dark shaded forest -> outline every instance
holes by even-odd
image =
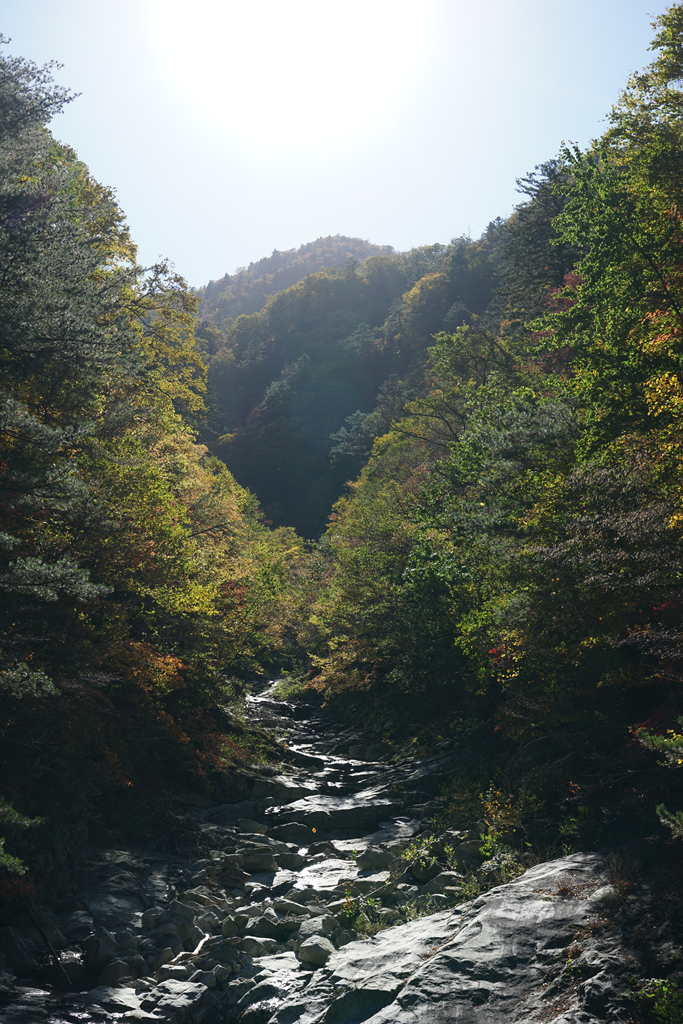
[[[635,834],[683,835],[681,763],[683,367],[683,5],[675,4],[657,21],[653,63],[633,78],[609,114],[606,133],[585,150],[569,146],[518,181],[521,202],[508,220],[494,219],[480,239],[460,238],[403,252],[336,235],[265,259],[196,293],[166,264],[143,268],[115,197],[45,126],[71,96],[53,85],[48,70],[6,55],[0,62],[0,445],[0,704],[3,870],[22,872],[33,848],[66,827],[152,829],[164,816],[159,794],[176,784],[210,787],[219,773],[274,752],[239,716],[245,680],[287,673],[292,691],[337,707],[356,701],[379,737],[424,749],[444,740],[463,749],[461,777],[449,783],[452,808],[481,813],[483,799],[540,841],[580,848]]]

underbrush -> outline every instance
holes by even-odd
[[[293,675],[285,671],[272,688],[271,692],[273,697],[278,700],[289,700],[302,697],[309,699],[317,696],[316,692],[307,685],[307,679],[303,677]]]

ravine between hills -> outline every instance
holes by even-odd
[[[5,1024],[127,1022],[281,1024],[419,1024],[532,1021],[589,1024],[594,1021],[640,1020],[629,994],[633,977],[641,976],[643,952],[628,945],[629,921],[645,911],[610,882],[609,852],[583,852],[540,863],[515,878],[505,852],[486,859],[481,847],[486,822],[442,823],[440,789],[456,755],[445,745],[421,757],[370,744],[362,732],[303,700],[275,700],[271,684],[247,698],[247,715],[287,744],[287,763],[240,772],[225,780],[225,802],[213,804],[191,793],[177,798],[176,817],[194,834],[201,857],[190,859],[147,848],[90,848],[81,865],[73,906],[59,916],[43,910],[26,926],[0,929],[0,1020]],[[665,926],[650,936],[647,955],[663,964],[674,948]]]

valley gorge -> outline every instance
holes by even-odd
[[[84,848],[70,893],[60,893],[58,914],[44,909],[16,926],[0,928],[2,1024],[62,1024],[157,1021],[169,1024],[316,1024],[554,1021],[575,1024],[635,1019],[632,986],[650,959],[662,964],[673,955],[672,933],[658,926],[634,943],[635,923],[647,918],[652,897],[646,884],[615,888],[615,850],[567,854],[525,869],[506,852],[487,859],[481,848],[487,823],[468,821],[439,826],[440,790],[455,761],[448,745],[421,757],[394,751],[304,700],[276,700],[263,684],[247,700],[247,716],[271,730],[285,747],[284,762],[224,778],[224,804],[190,794],[176,796],[175,815],[197,850],[194,857],[170,855],[150,847]]]

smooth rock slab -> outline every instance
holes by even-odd
[[[163,982],[147,994],[141,1003],[141,1009],[149,1011],[154,1011],[162,1020],[171,1024],[183,1024],[194,1010],[196,1010],[207,992],[206,986],[198,982],[168,980]]]
[[[366,789],[353,796],[313,795],[293,802],[284,808],[269,809],[265,814],[269,819],[276,818],[278,824],[285,824],[289,822],[302,822],[309,826],[319,829],[375,829],[380,820],[385,820],[398,813],[401,808],[400,804],[389,798],[379,789]]]
[[[591,893],[603,885],[608,870],[604,858],[594,854],[577,854],[535,867],[511,883],[492,890],[454,912],[449,910],[386,930],[367,942],[352,942],[329,957],[306,988],[305,1003],[299,995],[285,1001],[269,1020],[270,1024],[312,1024],[323,1019],[327,1024],[346,1024],[350,1021],[382,1024],[494,1024],[528,1021],[532,1014],[544,1007],[542,996],[549,958],[559,956],[596,911],[590,900]],[[571,893],[566,897],[559,895],[560,886]]]

